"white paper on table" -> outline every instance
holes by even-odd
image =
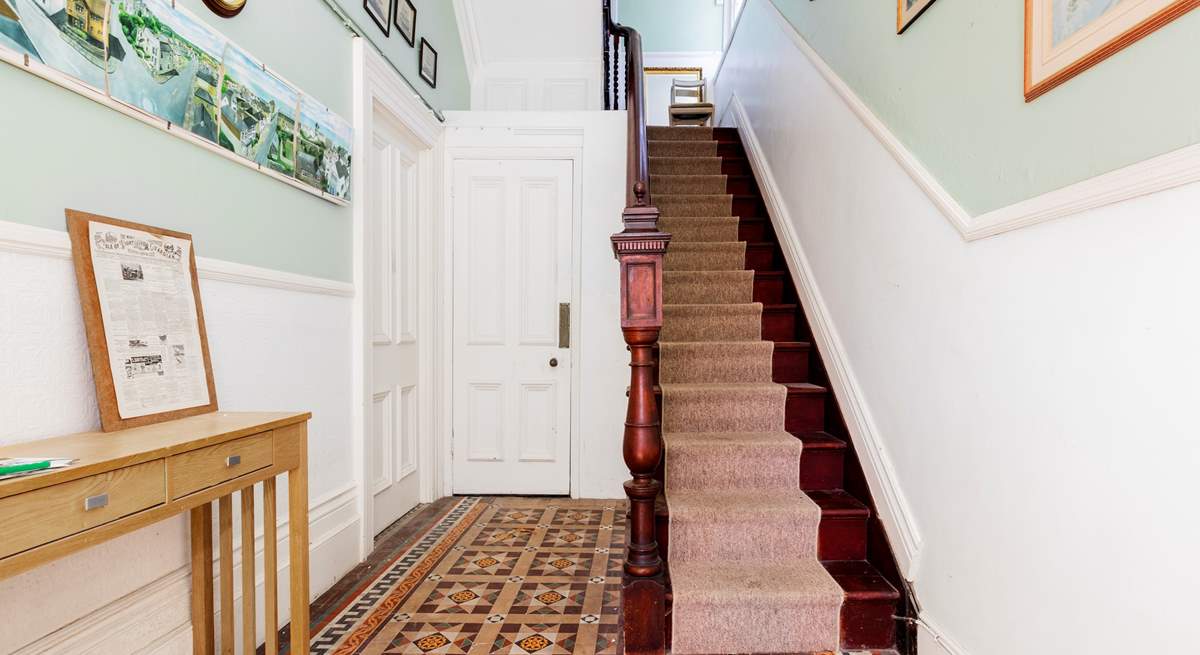
[[[197,310],[192,283],[190,241],[97,222],[89,222],[89,237],[92,260],[119,415],[124,419],[206,405],[210,402],[200,338]]]

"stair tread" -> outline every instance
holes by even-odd
[[[787,387],[789,394],[822,394],[828,392],[828,388],[820,385],[804,382],[788,382],[786,383],[774,383]]]
[[[672,492],[667,498],[668,509],[675,520],[689,516],[694,516],[709,521],[722,521],[742,522],[752,519],[790,517],[813,515],[819,512],[819,506],[803,492],[797,489],[755,489],[742,491],[729,489],[710,491],[685,490]]]
[[[843,590],[847,601],[898,601],[901,593],[885,579],[874,566],[864,560],[834,560],[821,562],[826,569]]]
[[[806,492],[810,499],[821,508],[823,516],[842,518],[866,518],[870,516],[870,510],[866,505],[844,490],[838,489],[834,490],[810,490]]]
[[[774,341],[775,349],[776,351],[787,350],[807,350],[812,348],[812,343],[805,341]]]
[[[831,434],[821,431],[810,431],[793,434],[793,436],[801,440],[806,449],[818,449],[843,450],[848,447],[845,441]]]
[[[754,274],[756,278],[779,277],[784,277],[786,272],[779,270],[753,270]]]
[[[737,241],[688,241],[686,242],[678,242],[670,244],[670,250],[677,252],[689,251],[728,250],[741,250],[745,248],[745,242]]]
[[[793,310],[799,308],[798,303],[774,303],[772,304],[764,304],[764,310],[770,311]]]
[[[714,603],[725,602],[743,604],[751,597],[759,604],[767,604],[771,599],[800,598],[818,598],[840,602],[843,593],[826,569],[815,560],[799,560],[786,563],[752,562],[729,562],[711,563],[689,562],[671,564],[672,584],[676,600],[684,593],[703,595],[706,601]]]

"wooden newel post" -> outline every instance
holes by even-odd
[[[630,352],[631,379],[623,442],[623,456],[633,478],[623,485],[630,502],[630,517],[623,590],[625,644],[627,653],[663,653],[665,648],[665,586],[663,580],[663,564],[656,539],[655,504],[661,486],[654,476],[663,454],[660,419],[654,391],[654,349],[663,321],[662,283],[663,263],[670,236],[657,230],[658,211],[655,207],[637,206],[624,211],[625,230],[612,236],[613,250],[620,263],[620,306],[623,335]]]

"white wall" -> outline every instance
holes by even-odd
[[[220,405],[223,410],[310,410],[314,415],[309,427],[311,547],[311,590],[315,597],[359,561],[359,521],[354,494],[354,464],[351,459],[350,342],[351,285],[202,260],[201,287]],[[188,530],[184,518],[175,518],[0,582],[0,653],[190,653]],[[99,428],[99,424],[74,275],[66,233],[0,222],[0,407],[0,445]],[[279,546],[282,580],[286,580],[287,550],[285,538]],[[279,598],[285,617],[288,596],[285,589]]]
[[[491,111],[571,111],[600,109],[602,101],[601,78],[601,5],[597,2],[549,0],[510,0],[502,3],[491,0],[454,0],[471,82],[471,109]]]
[[[447,168],[460,156],[505,158],[504,152],[520,149],[539,151],[577,152],[581,162],[582,208],[574,258],[579,275],[578,304],[573,310],[572,348],[575,352],[573,423],[578,447],[573,454],[573,496],[590,498],[624,498],[622,484],[628,477],[621,450],[626,403],[625,390],[629,382],[628,358],[620,328],[619,307],[619,268],[611,250],[609,236],[622,229],[621,214],[624,206],[626,135],[627,120],[625,112],[470,112],[448,112],[445,139]]]
[[[1184,186],[968,244],[806,55],[795,34],[766,0],[750,0],[718,81],[719,111],[757,145],[756,162],[799,285],[808,295],[807,309],[829,332],[817,338],[844,407],[894,544],[904,545],[926,622],[922,643],[956,655],[1167,652],[1194,645],[1194,589],[1200,582],[1193,555],[1200,549],[1194,483],[1200,448],[1192,421],[1200,356],[1194,334],[1200,313],[1193,291],[1200,276],[1199,185]]]

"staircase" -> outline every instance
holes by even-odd
[[[663,470],[664,494],[657,507],[658,543],[668,563],[671,591],[668,630],[672,651],[677,654],[779,652],[800,653],[855,649],[889,649],[897,647],[896,619],[902,608],[893,561],[871,507],[834,398],[828,389],[819,355],[807,340],[808,327],[735,129],[652,127],[648,129],[649,167],[659,229],[672,235],[663,273],[663,322],[658,349],[658,387],[665,454]]]

